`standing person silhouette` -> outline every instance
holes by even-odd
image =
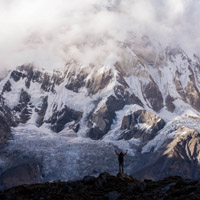
[[[127,155],[128,151],[128,150],[125,151],[127,152],[123,154],[122,152],[119,153],[115,150],[116,155],[118,156],[119,166],[119,173],[122,174],[124,173],[124,165],[123,167],[124,163],[124,157]]]

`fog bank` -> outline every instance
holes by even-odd
[[[200,0],[167,0],[163,1],[157,0],[84,0],[19,0],[0,0],[0,22],[1,26],[0,33],[0,71],[12,68],[25,63],[32,63],[37,66],[49,69],[63,67],[65,63],[71,60],[76,60],[82,64],[87,65],[91,63],[100,63],[110,57],[114,57],[120,54],[119,44],[122,43],[136,40],[144,35],[148,35],[152,41],[160,42],[164,47],[170,43],[177,43],[188,52],[200,55]]]

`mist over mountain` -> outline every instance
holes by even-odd
[[[192,0],[180,0],[174,1],[170,0],[164,1],[152,0],[148,1],[144,0],[139,1],[131,0],[106,0],[102,1],[98,0],[88,0],[84,1],[78,0],[71,1],[61,0],[43,0],[39,1],[13,0],[8,1],[0,0],[0,21],[1,25],[0,36],[0,69],[11,69],[16,66],[28,63],[33,63],[37,66],[47,69],[60,68],[64,67],[66,63],[72,60],[76,60],[82,65],[96,64],[101,66],[101,61],[106,59],[110,56],[118,57],[121,53],[119,47],[119,43],[124,43],[136,41],[146,34],[151,40],[161,44],[165,48],[169,43],[179,45],[190,54],[196,53],[199,56],[200,28],[199,15],[200,2]]]

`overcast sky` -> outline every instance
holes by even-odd
[[[78,59],[83,63],[88,63],[103,59],[110,51],[116,52],[116,41],[124,42],[131,39],[133,35],[141,36],[146,34],[153,40],[157,40],[164,46],[170,43],[179,43],[187,52],[200,54],[200,0],[102,0],[0,0],[0,70],[11,68],[24,63],[33,63],[38,66],[49,68],[59,67],[64,66],[65,63],[71,59]]]

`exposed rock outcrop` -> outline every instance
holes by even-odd
[[[26,76],[22,73],[16,70],[15,70],[10,74],[12,75],[10,75],[12,79],[14,79],[15,82],[18,82],[20,79],[25,77]]]
[[[154,109],[152,110],[159,111],[163,108],[163,99],[161,91],[160,92],[159,88],[153,80],[152,78],[152,82],[151,82],[144,86],[143,93],[143,94],[145,98],[150,104],[150,106]]]
[[[200,93],[197,88],[195,84],[193,83],[195,82],[189,82],[185,89],[187,96],[186,95],[188,103],[191,105],[192,105],[192,107],[199,111],[200,111]]]
[[[175,110],[175,106],[173,102],[174,100],[174,98],[173,98],[168,94],[165,100],[166,106],[168,110],[168,111],[173,112]]]
[[[132,138],[139,138],[143,141],[141,142],[146,142],[154,138],[159,130],[160,130],[165,126],[165,122],[163,119],[156,115],[146,111],[147,110],[139,110],[129,115],[124,117],[122,121],[121,128],[121,134],[120,139],[124,139],[128,140]]]
[[[88,80],[86,86],[88,90],[89,94],[96,94],[98,91],[103,89],[107,87],[110,82],[113,76],[112,70],[110,70],[108,71],[98,75],[96,77],[92,77],[94,78]]]
[[[136,104],[142,106],[144,106],[143,105],[139,98],[133,93],[131,94],[126,90],[128,86],[122,75],[123,74],[118,74],[117,78],[120,84],[114,87],[114,92],[115,96],[113,95],[112,95],[108,97],[106,102],[95,112],[90,116],[90,119],[88,123],[88,126],[90,129],[88,133],[88,136],[93,139],[98,140],[96,139],[101,139],[110,129],[114,119],[115,119],[116,115],[116,113],[115,112],[121,109],[126,105]]]
[[[5,92],[10,92],[11,90],[11,85],[10,81],[7,81],[3,87],[2,94]]]
[[[14,115],[13,114],[10,108],[5,104],[4,99],[1,94],[0,97],[0,111],[2,115],[3,121],[7,122],[4,124],[6,124],[10,127],[13,126],[13,127],[17,126],[19,122],[18,118]]]
[[[172,142],[166,141],[163,145],[161,149],[153,154],[153,163],[149,166],[148,166],[136,173],[138,178],[153,178],[158,180],[168,176],[178,175],[187,178],[192,178],[194,179],[199,178],[200,170],[200,154],[199,156],[200,148],[200,133],[199,133],[193,129],[188,128],[181,125],[177,131],[183,133],[171,141]]]
[[[40,89],[41,89],[46,92],[54,92],[54,90],[55,86],[60,84],[62,83],[64,79],[64,75],[61,72],[54,70],[52,74],[50,74],[46,72],[43,70],[39,70],[35,69],[33,65],[29,64],[31,65],[24,65],[17,67],[18,71],[15,70],[14,73],[15,71],[14,76],[12,73],[11,76],[15,81],[19,81],[21,79],[25,79],[25,84],[27,88],[30,88],[31,84],[35,83],[36,82],[40,84]]]
[[[92,114],[90,120],[88,124],[88,126],[90,129],[88,133],[88,136],[93,139],[98,140],[96,139],[101,139],[110,129],[112,122],[115,116],[115,111],[118,110],[124,106],[124,102],[120,100],[113,96],[109,96],[105,104],[98,110]]]
[[[9,126],[5,119],[5,118],[0,115],[0,145],[4,144],[8,139],[11,135],[11,131]]]
[[[60,132],[64,127],[67,123],[75,121],[74,122],[75,131],[77,128],[77,126],[75,126],[75,124],[77,125],[80,120],[82,116],[82,112],[73,110],[66,106],[61,110],[59,111],[55,111],[50,119],[47,121],[46,122],[51,124],[51,126],[52,130],[56,132]]]
[[[114,76],[112,70],[110,70],[100,73],[96,73],[91,76],[92,66],[88,67],[85,71],[83,70],[77,70],[76,67],[75,68],[76,70],[68,71],[68,69],[65,73],[68,80],[68,83],[64,86],[68,89],[73,91],[74,92],[78,93],[80,88],[82,87],[86,87],[89,95],[93,95],[100,91],[101,90],[107,87],[110,82]]]
[[[66,77],[67,79],[68,77],[68,83],[64,86],[68,89],[73,91],[74,92],[78,93],[80,88],[84,86],[85,86],[86,82],[86,80],[85,80],[88,74],[86,73],[83,72],[85,71],[81,71],[77,74],[76,74],[73,72],[69,72]]]
[[[40,107],[35,108],[35,110],[38,114],[38,117],[36,122],[38,126],[41,126],[44,122],[44,116],[45,116],[48,105],[48,96],[44,96],[46,97],[42,98],[42,105],[41,103]]]
[[[20,117],[19,122],[24,123],[25,123],[29,120],[32,113],[31,111],[32,111],[31,107],[29,106],[31,105],[30,102],[31,97],[30,96],[27,92],[22,89],[21,91],[19,103],[15,108],[14,106],[14,110],[17,112],[20,112]]]

